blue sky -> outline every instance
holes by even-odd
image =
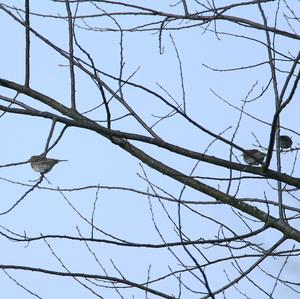
[[[83,218],[91,219],[96,196],[95,224],[102,230],[119,238],[133,242],[154,243],[162,242],[153,225],[148,196],[126,191],[101,188],[98,193],[96,186],[127,187],[147,192],[148,184],[143,178],[143,167],[150,181],[178,198],[183,185],[140,164],[138,160],[96,133],[69,127],[59,143],[47,156],[69,160],[56,166],[47,176],[52,185],[44,181],[41,186],[58,189],[93,186],[87,190],[60,193],[54,190],[34,190],[10,213],[1,217],[0,225],[18,234],[30,236],[53,234],[80,236],[91,237],[91,227]],[[214,72],[203,65],[222,70],[260,63],[267,60],[267,49],[257,42],[234,36],[218,34],[197,27],[178,31],[165,31],[162,36],[164,53],[159,53],[158,32],[124,32],[124,79],[138,70],[131,80],[154,90],[173,102],[161,86],[178,102],[183,102],[179,66],[170,34],[175,42],[182,64],[188,115],[217,135],[225,130],[224,137],[230,140],[239,119],[239,112],[218,98],[216,94],[239,108],[254,85],[250,98],[256,97],[267,84],[270,77],[270,70],[267,64],[251,69],[232,72]],[[146,281],[149,264],[151,278],[169,273],[169,268],[181,269],[175,257],[166,249],[121,248],[116,245],[89,244],[110,276],[121,276],[112,265],[111,259],[126,278],[138,282]],[[7,114],[0,119],[2,146],[1,164],[25,161],[32,155],[42,153],[51,125],[49,120],[13,114]],[[70,79],[66,59],[32,35],[31,46],[31,87],[56,99],[65,105],[70,104]],[[0,26],[6,29],[1,31],[1,77],[22,84],[24,80],[24,29],[1,10]],[[119,32],[89,31],[81,28],[84,24],[79,20],[76,34],[79,42],[92,56],[101,71],[118,77],[120,61]],[[92,294],[70,278],[62,278],[18,271],[8,271],[10,275],[43,298],[91,298]],[[65,271],[44,242],[18,243],[1,238],[1,264],[16,264]],[[164,140],[189,149],[204,152],[213,138],[195,128],[181,117],[176,116],[164,120],[153,128]],[[70,271],[104,274],[83,242],[49,239],[49,244]],[[28,188],[5,180],[28,184],[39,176],[26,164],[14,167],[1,168],[2,212],[12,206]],[[124,86],[124,98],[150,126],[157,121],[157,116],[168,114],[171,110],[156,99],[140,90]],[[270,126],[244,115],[234,142],[246,149],[257,145],[253,132],[263,147],[268,147]],[[67,50],[67,24],[65,20],[32,16],[31,25],[56,45]],[[183,228],[190,239],[213,238],[218,234],[218,226],[186,209],[182,209]],[[99,91],[89,77],[81,71],[76,70],[76,93],[79,112],[85,111],[101,102]],[[214,218],[241,233],[249,232],[242,221],[232,214],[231,208],[217,205],[192,206],[199,212]],[[238,184],[234,182],[232,190],[238,190],[238,197],[269,198],[276,201],[275,183],[263,180]],[[187,174],[191,172],[196,162],[155,147],[132,142],[161,161]],[[270,123],[275,109],[273,92],[270,88],[263,97],[246,105],[247,113]],[[168,242],[180,240],[158,199],[151,198],[156,223]],[[206,269],[213,289],[220,287],[220,282],[226,283],[225,270],[232,280],[237,274],[228,263]],[[14,284],[4,273],[0,273],[1,289],[6,298],[33,298],[30,294]],[[247,35],[265,41],[264,32],[246,29],[228,22],[218,22],[217,30],[238,35]],[[31,1],[32,11],[46,14],[65,15],[65,5],[48,1]],[[282,125],[297,132],[299,128],[297,113],[298,101],[290,104],[282,115]],[[114,129],[148,135],[131,116],[112,123]],[[194,173],[199,176],[228,176],[228,170],[201,162]],[[299,42],[279,36],[276,40],[279,51],[296,56]],[[229,147],[218,141],[210,146],[207,154],[225,159],[229,159]],[[153,5],[152,1],[130,1],[134,3],[171,12],[181,12],[181,7],[169,7],[169,1]],[[156,288],[168,294],[177,293],[178,281],[173,276],[164,283],[158,283]],[[238,287],[251,298],[261,298],[262,293],[247,281],[242,279]],[[278,237],[278,233],[268,231],[255,239],[268,249]],[[261,22],[258,8],[254,6],[247,10],[235,9],[237,15]],[[182,199],[198,201],[211,200],[208,196],[187,188]],[[295,159],[295,153],[282,154],[283,172],[290,173]],[[280,284],[273,298],[296,298],[294,293]],[[33,107],[46,111],[53,111],[31,98],[20,95],[18,99]],[[111,103],[112,119],[124,115],[125,109],[115,99]],[[277,275],[283,262],[269,260],[263,265]],[[294,277],[299,263],[292,259],[285,269],[287,277]],[[115,26],[110,19],[87,20],[90,26]],[[221,248],[201,249],[211,260],[221,256]],[[104,121],[106,116],[103,108],[87,115],[92,119]],[[165,209],[177,220],[177,204],[164,202]],[[103,298],[118,298],[118,294],[108,289],[97,289]],[[194,265],[181,247],[173,250],[188,265]],[[267,276],[259,270],[252,274],[257,282],[268,284]],[[124,298],[144,296],[143,292],[123,289]],[[94,12],[92,5],[80,4],[80,14]],[[184,278],[184,283],[189,280],[191,287],[197,289],[199,282],[193,276]],[[226,190],[226,182],[209,181],[210,186]],[[138,19],[120,18],[123,27],[131,26]],[[227,294],[227,298],[243,298],[232,288]],[[2,3],[23,7],[21,1],[3,1]],[[103,77],[114,90],[118,89],[118,83]],[[271,24],[276,7],[268,4]],[[14,96],[12,92],[0,87],[1,95]],[[289,26],[280,19],[279,27],[289,31]],[[71,208],[64,196],[81,213],[81,217]],[[254,259],[242,262],[243,266],[250,266]],[[63,127],[57,124],[54,139]],[[291,65],[277,62],[283,70]],[[299,135],[293,134],[294,143],[298,144]],[[286,196],[285,201],[295,204],[292,198]],[[280,85],[286,75],[279,73]],[[105,238],[100,232],[94,232],[98,238]],[[192,251],[202,262],[200,252]],[[77,48],[75,55],[85,58]],[[229,1],[218,1],[218,5],[225,5]],[[282,248],[291,248],[292,241]],[[241,162],[240,152],[234,151]],[[182,25],[178,20],[173,26]],[[103,9],[111,9],[103,4]]]

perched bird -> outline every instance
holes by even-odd
[[[247,150],[242,154],[245,162],[250,165],[257,165],[263,162],[266,155],[266,154],[258,150],[254,149],[249,149],[251,150]]]
[[[293,143],[292,139],[288,136],[286,135],[283,135],[279,136],[279,145],[281,149],[286,149],[291,147]]]
[[[62,160],[47,158],[43,156],[36,155],[34,156],[33,156],[28,160],[31,164],[32,169],[37,172],[38,172],[43,175],[44,174],[45,174],[51,170],[53,166],[59,162],[64,161],[68,161],[66,160]]]

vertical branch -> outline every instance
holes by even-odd
[[[27,87],[29,87],[30,77],[30,28],[30,15],[29,0],[25,0],[25,80],[24,85]]]
[[[186,113],[186,101],[185,90],[184,83],[183,72],[181,59],[177,48],[173,37],[170,33],[170,37],[173,45],[176,52],[177,59],[179,64],[180,73],[181,83],[182,95],[183,107],[183,111],[185,115]]]
[[[275,141],[275,134],[277,130],[279,122],[279,114],[278,112],[280,108],[280,99],[278,90],[278,86],[276,74],[275,62],[273,61],[272,54],[271,40],[270,37],[269,32],[267,29],[268,25],[267,24],[267,19],[263,10],[260,1],[262,0],[257,0],[257,2],[263,21],[265,29],[267,44],[268,55],[271,72],[273,87],[275,98],[276,113],[278,113],[276,121],[272,125],[271,133],[267,156],[265,164],[266,169],[269,165],[272,157],[272,153]]]
[[[183,8],[184,8],[185,16],[188,16],[189,14],[187,5],[186,0],[182,0]]]
[[[100,186],[98,185],[96,193],[96,196],[94,201],[92,214],[91,221],[91,239],[94,239],[94,220],[96,208],[96,205],[99,198],[99,194]]]
[[[281,150],[279,145],[280,129],[281,124],[280,123],[280,113],[278,116],[277,125],[276,136],[275,134],[276,145],[277,171],[281,172],[282,171],[281,164]],[[285,211],[283,205],[283,198],[282,183],[279,179],[277,182],[277,189],[279,208],[279,217],[284,220],[286,218],[285,213]],[[279,111],[280,109],[281,104],[282,100],[279,94],[279,91],[277,90],[278,93],[276,94],[275,101],[275,107],[276,111]],[[277,3],[277,8],[275,20],[275,26],[276,28],[278,13],[280,2]],[[274,33],[273,38],[273,49],[275,49],[275,39],[276,35]],[[274,64],[274,68],[275,66],[275,51],[273,51]]]
[[[91,64],[92,69],[93,68],[95,83],[99,89],[101,94],[106,112],[107,118],[107,128],[110,129],[111,129],[111,115],[109,107],[109,102],[106,97],[104,89],[98,73],[95,65],[93,60],[91,56],[78,42],[75,35],[74,34],[75,40],[75,42],[77,46],[88,58]]]
[[[71,8],[70,7],[69,0],[66,0],[66,7],[68,18],[68,24],[69,44],[69,57],[70,55],[69,62],[70,71],[71,87],[71,108],[75,110],[76,110],[76,99],[75,92],[76,94],[75,82],[74,63],[73,61],[74,57],[74,49],[73,44],[74,30],[72,16]]]
[[[277,113],[278,116],[272,127],[270,139],[266,161],[266,167],[268,167],[270,163],[274,146],[275,141],[276,139],[276,150],[277,170],[281,173],[281,163],[280,150],[278,141],[280,133],[280,113]],[[275,59],[273,59],[270,35],[268,31],[269,30],[265,30],[266,35],[268,55],[269,59],[269,63],[271,70],[272,79],[273,87],[275,98],[275,108],[276,114],[280,109],[280,99],[276,74]],[[277,182],[278,193],[279,213],[279,217],[284,220],[284,212],[282,202],[282,186],[280,181]],[[258,5],[264,24],[265,28],[267,28],[267,19],[261,5],[260,0],[257,0]]]
[[[47,153],[51,150],[56,146],[63,136],[66,130],[69,126],[70,125],[65,125],[56,139],[50,147],[49,148],[49,144],[47,144]],[[52,127],[54,126],[54,121],[56,120],[53,120]]]
[[[52,121],[51,129],[50,130],[47,140],[43,154],[45,157],[46,155],[49,150],[48,150],[51,138],[53,134],[56,123],[56,119],[54,118]]]
[[[286,80],[285,81],[282,89],[280,95],[280,103],[284,102],[283,101],[284,96],[291,79],[292,79],[293,76],[296,68],[298,65],[300,61],[300,52],[299,50],[297,57],[295,57],[293,64],[290,70]]]

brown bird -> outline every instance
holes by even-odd
[[[279,145],[281,149],[286,149],[291,147],[293,143],[292,139],[288,136],[286,135],[283,135],[279,136]]]
[[[266,154],[258,150],[254,149],[249,149],[251,150],[247,150],[242,154],[245,162],[250,165],[257,165],[263,162],[266,155]]]
[[[62,161],[68,161],[66,160],[62,160],[47,158],[43,156],[35,155],[28,160],[31,164],[32,169],[37,172],[38,172],[43,175],[50,171],[54,165]]]

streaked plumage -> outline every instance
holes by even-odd
[[[62,161],[68,161],[66,160],[61,160],[48,158],[41,156],[37,155],[30,157],[29,161],[33,170],[40,173],[41,174],[45,174],[51,170],[54,165]]]
[[[257,165],[263,162],[265,158],[266,154],[258,150],[254,149],[249,149],[251,150],[247,150],[242,154],[245,162],[250,165]]]
[[[279,136],[279,145],[281,149],[287,149],[291,147],[293,143],[292,139],[288,136],[286,135],[283,135]]]

